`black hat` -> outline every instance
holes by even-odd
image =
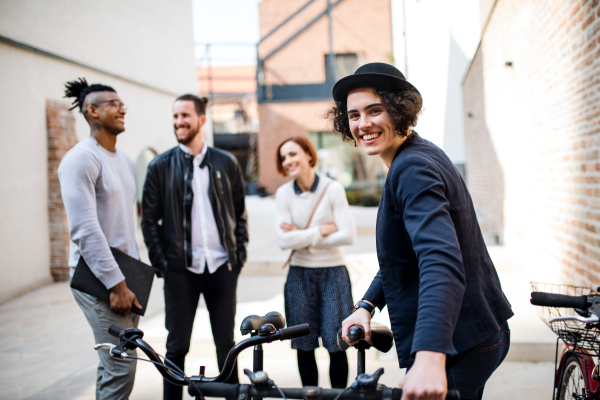
[[[338,81],[333,88],[332,94],[335,101],[345,101],[348,93],[352,90],[364,87],[371,87],[377,89],[384,89],[392,91],[401,91],[408,90],[416,92],[420,95],[419,91],[411,84],[406,79],[402,73],[396,68],[390,64],[376,62],[363,65],[357,69],[353,75],[346,76]]]

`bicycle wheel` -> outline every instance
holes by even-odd
[[[584,375],[584,370],[581,365],[580,359],[575,355],[569,355],[565,363],[565,367],[562,373],[558,390],[558,400],[570,400],[577,399],[575,400],[583,399],[586,395],[590,393],[589,388],[586,387],[586,381]]]

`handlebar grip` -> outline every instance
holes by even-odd
[[[311,331],[308,323],[303,324],[285,328],[280,330],[281,340],[286,340],[300,337],[304,336],[309,335]]]
[[[115,325],[111,325],[108,329],[108,333],[112,336],[116,337],[117,338],[121,338],[121,337],[125,331],[125,329],[118,327],[120,326]]]
[[[530,301],[532,305],[541,306],[568,308],[588,309],[588,300],[585,295],[579,296],[572,296],[541,292],[532,292]]]
[[[446,398],[446,400],[460,400],[460,395],[459,391],[455,389],[452,389],[448,391]]]
[[[359,325],[354,325],[349,328],[348,333],[348,338],[353,341],[361,340],[365,338],[365,335],[363,327]]]

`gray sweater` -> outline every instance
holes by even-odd
[[[91,270],[108,289],[123,281],[124,277],[112,255],[109,247],[115,248],[135,258],[139,258],[135,235],[134,207],[136,199],[135,186],[135,164],[131,157],[118,149],[113,153],[105,149],[91,136],[76,144],[62,159],[58,171],[62,196],[67,215],[71,240],[69,262],[71,277],[82,254]]]

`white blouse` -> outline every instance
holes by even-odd
[[[290,181],[279,187],[276,193],[277,212],[276,231],[278,243],[281,248],[296,250],[291,261],[291,265],[316,268],[345,265],[344,255],[340,246],[353,244],[356,237],[356,231],[354,219],[350,211],[344,188],[340,183],[325,176],[319,176],[320,180],[315,192],[307,191],[296,195],[294,191],[294,181]],[[319,226],[334,221],[339,231],[325,237],[320,236]],[[327,186],[326,192],[317,209],[308,228],[304,229],[315,206],[325,187]],[[294,224],[300,229],[288,232],[283,232],[279,225],[283,222]]]

